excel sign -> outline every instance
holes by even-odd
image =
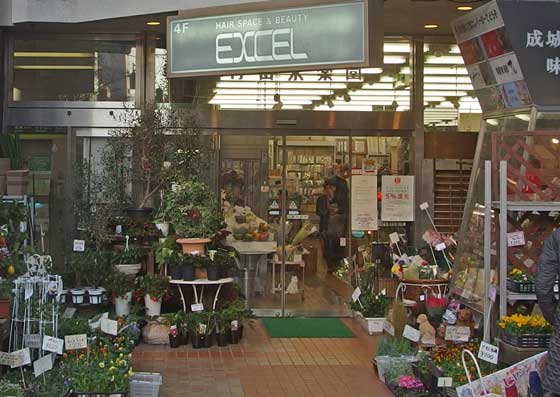
[[[280,71],[377,66],[382,62],[382,3],[377,0],[352,1],[270,9],[220,15],[215,15],[220,9],[213,8],[213,15],[201,16],[191,13],[168,18],[168,77],[199,76],[218,74],[237,74],[255,72]],[[259,3],[261,7],[270,8],[272,3],[278,7],[275,2]],[[376,14],[378,23],[373,24],[371,14]]]

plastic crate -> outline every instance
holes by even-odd
[[[534,282],[518,281],[508,278],[507,281],[507,289],[510,291],[520,293],[535,293],[535,284]]]
[[[162,377],[160,373],[155,373],[137,372],[132,375],[129,379],[130,391],[130,397],[158,397],[160,387],[162,383]]]
[[[503,331],[502,338],[503,342],[516,347],[527,348],[548,348],[550,344],[551,334],[532,334],[520,335],[510,334]]]

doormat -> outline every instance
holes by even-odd
[[[355,336],[350,329],[338,318],[263,318],[262,322],[271,338],[351,338]]]

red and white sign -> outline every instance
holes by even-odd
[[[414,176],[382,176],[382,207],[381,220],[386,221],[410,222],[414,221]]]

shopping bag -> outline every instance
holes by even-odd
[[[478,363],[477,359],[473,353],[467,349],[462,350],[462,363],[465,370],[466,375],[471,392],[471,397],[503,397],[495,393],[490,393],[487,388]],[[466,359],[465,359],[468,354],[473,361],[481,384],[483,393],[476,393],[475,389],[473,386],[473,382],[471,378],[469,369],[466,363]]]

